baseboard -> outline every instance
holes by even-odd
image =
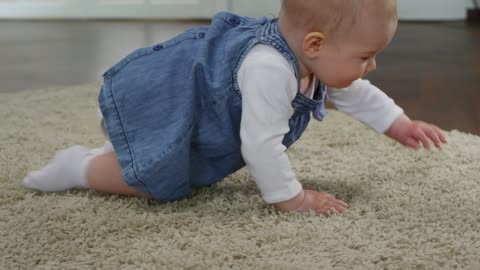
[[[467,22],[469,23],[476,24],[480,24],[480,9],[469,9],[467,12]]]

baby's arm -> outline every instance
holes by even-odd
[[[342,89],[329,89],[329,95],[330,99],[338,109],[350,115],[354,118],[361,121],[378,132],[384,134],[406,146],[418,148],[420,140],[427,150],[429,146],[427,138],[433,141],[438,148],[441,143],[446,143],[446,140],[438,127],[419,121],[413,121],[408,118],[400,107],[395,104],[393,100],[367,80],[358,79],[349,87]]]
[[[353,82],[351,86],[341,89],[328,88],[328,94],[329,100],[341,111],[346,113],[365,124],[379,133],[384,133],[391,125],[395,120],[403,114],[403,109],[396,105],[393,100],[367,80],[360,79]]]
[[[289,62],[281,55],[266,45],[257,45],[244,61],[238,73],[238,81],[242,96],[242,117],[240,131],[242,143],[242,154],[252,178],[254,179],[266,202],[286,211],[303,211],[313,210],[318,213],[325,214],[344,211],[348,205],[336,199],[330,194],[313,191],[304,191],[297,179],[286,153],[286,148],[282,143],[283,138],[289,131],[289,120],[294,112],[291,104],[297,93],[297,81]]]
[[[418,149],[420,146],[420,141],[425,149],[430,149],[430,145],[428,139],[432,141],[437,148],[441,148],[441,143],[448,143],[442,132],[437,126],[420,121],[413,121],[407,116],[403,114],[395,120],[388,130],[384,134],[404,145],[413,148]]]
[[[282,144],[283,136],[289,132],[288,119],[293,115],[294,111],[291,105],[296,93],[290,93],[289,88],[296,88],[296,82],[283,75],[289,73],[288,66],[278,65],[276,59],[269,59],[270,55],[256,54],[258,48],[256,46],[242,65],[238,73],[238,80],[242,96],[242,116],[240,130],[242,156],[252,177],[255,181],[262,194],[263,199],[268,203],[274,203],[287,200],[299,194],[302,190],[302,185],[297,181],[286,152],[286,147]],[[279,76],[271,80],[272,73]]]

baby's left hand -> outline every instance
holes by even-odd
[[[437,126],[420,121],[413,121],[404,114],[399,117],[385,133],[388,136],[402,144],[406,146],[411,147],[417,149],[420,147],[420,141],[425,149],[430,149],[429,138],[437,148],[440,148],[441,144],[447,142],[441,130]]]

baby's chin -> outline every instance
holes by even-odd
[[[326,83],[326,84],[329,88],[333,88],[338,89],[346,88],[352,85],[353,81],[348,81],[350,82],[342,82],[330,83],[332,84]]]

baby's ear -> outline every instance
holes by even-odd
[[[325,36],[323,33],[319,32],[310,32],[304,37],[303,46],[303,51],[306,56],[310,58],[314,58],[318,57],[319,53],[323,46],[325,41]]]

